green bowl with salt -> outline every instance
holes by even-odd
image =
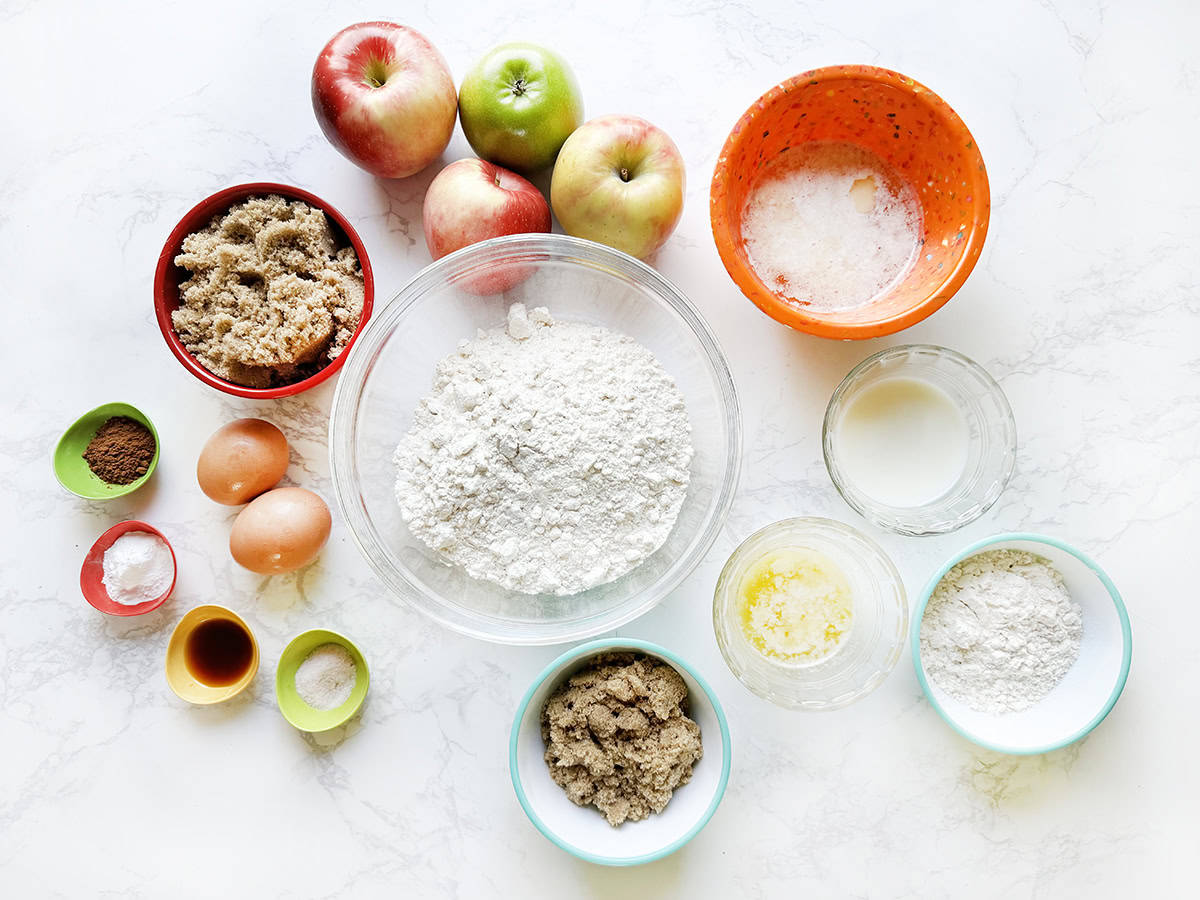
[[[302,633],[293,639],[283,650],[276,671],[276,695],[279,708],[285,719],[298,730],[306,732],[322,732],[341,726],[356,714],[364,701],[369,685],[369,671],[363,655],[351,640],[340,634],[326,629],[314,629]],[[338,706],[330,709],[319,709],[308,704],[299,694],[296,685],[296,671],[314,651],[328,644],[338,645],[348,653],[355,666],[355,681],[348,698]]]
[[[53,456],[53,467],[58,481],[64,488],[80,497],[91,500],[107,500],[127,495],[143,486],[153,475],[159,459],[161,443],[154,425],[146,415],[129,403],[107,403],[82,415],[65,431],[55,448]],[[126,484],[108,484],[92,471],[83,454],[101,426],[110,418],[124,416],[145,425],[155,439],[155,449],[145,474]]]

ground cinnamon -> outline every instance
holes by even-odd
[[[151,431],[140,422],[125,416],[115,416],[103,422],[82,455],[95,475],[107,483],[121,485],[130,483],[145,475],[156,450],[156,441]]]

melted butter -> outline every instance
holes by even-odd
[[[875,207],[876,201],[875,197],[877,186],[873,176],[867,176],[855,179],[851,185],[849,192],[852,201],[857,212],[865,214],[870,213]]]
[[[771,660],[789,663],[813,663],[835,652],[849,631],[853,620],[853,597],[850,585],[842,570],[827,556],[809,548],[794,547],[770,551],[748,566],[739,584],[738,598],[741,628],[747,640],[761,654]]]

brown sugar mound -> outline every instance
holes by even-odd
[[[548,699],[542,711],[542,734],[546,747],[545,757],[552,778],[578,806],[594,805],[614,828],[627,820],[637,821],[664,810],[676,789],[690,781],[694,765],[702,756],[700,728],[688,715],[688,689],[677,670],[658,659],[635,653],[610,653],[595,657],[588,667],[569,678]]]
[[[251,198],[214,218],[206,228],[187,236],[174,263],[192,274],[180,287],[181,306],[172,313],[173,326],[188,352],[218,377],[248,387],[263,388],[293,383],[313,375],[343,352],[360,321],[364,297],[364,279],[354,248],[338,246],[325,212],[307,204],[275,195]]]

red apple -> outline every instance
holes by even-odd
[[[523,177],[487,161],[471,158],[454,162],[441,171],[432,181],[425,196],[422,216],[427,245],[434,260],[474,243],[503,235],[529,233],[549,233],[551,226],[550,207],[540,191]],[[529,274],[528,267],[503,264],[485,275],[471,277],[463,284],[469,291],[482,294],[498,293],[513,287]]]
[[[325,136],[345,156],[375,176],[403,178],[420,171],[440,155],[449,142],[456,121],[457,95],[447,64],[436,48],[418,31],[392,22],[378,21],[351,25],[337,33],[325,46],[313,67],[312,98],[315,114]]]
[[[502,235],[550,231],[551,217],[549,205],[539,190],[525,178],[499,166],[481,159],[470,158],[457,161],[444,168],[431,183],[424,198],[423,221],[427,244],[434,260],[470,244]]]

